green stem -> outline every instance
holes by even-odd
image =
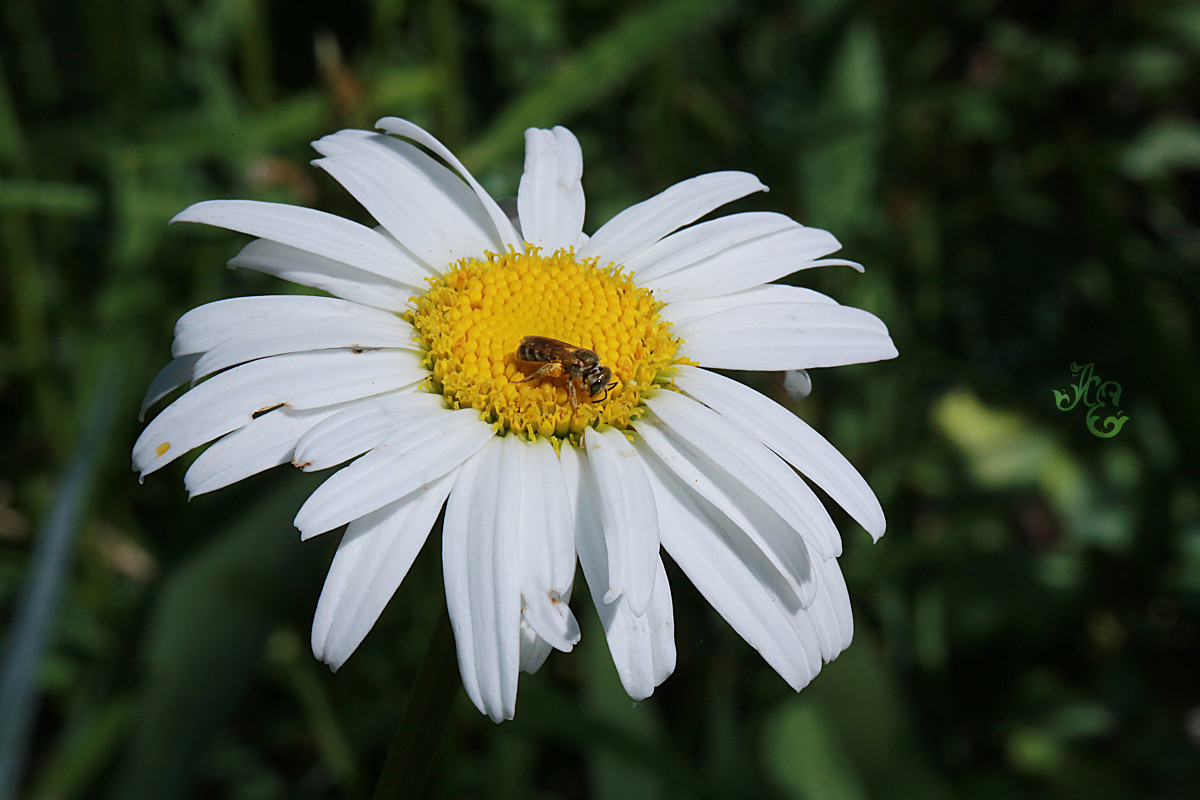
[[[458,694],[460,682],[453,636],[447,613],[444,608],[440,614],[411,691],[373,796],[374,800],[392,800],[396,798],[417,798],[421,796],[428,781],[451,707]]]
[[[26,581],[16,605],[7,647],[0,662],[0,765],[0,799],[14,795],[25,765],[38,697],[38,674],[54,628],[55,616],[71,566],[76,540],[123,396],[126,371],[123,354],[128,350],[115,345],[105,353],[98,387],[86,409],[86,421],[71,458],[58,483],[54,498],[37,536]]]

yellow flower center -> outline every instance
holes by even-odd
[[[672,364],[680,341],[669,335],[670,324],[659,318],[660,304],[647,289],[636,286],[620,266],[599,267],[595,259],[579,261],[571,250],[560,250],[548,256],[529,244],[523,253],[487,254],[484,259],[464,258],[439,278],[430,279],[430,290],[413,299],[416,308],[404,316],[419,331],[433,390],[442,394],[451,408],[474,407],[500,433],[513,432],[529,437],[576,438],[587,426],[608,425],[623,429],[641,414],[642,394],[667,381],[662,372]],[[547,353],[548,360],[528,361],[518,358],[518,349],[525,336],[549,337],[570,346]],[[595,352],[599,365],[611,369],[610,389],[591,392],[588,383],[598,384],[589,354],[572,355],[578,348]]]

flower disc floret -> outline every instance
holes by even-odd
[[[571,249],[561,249],[548,256],[530,244],[523,252],[487,253],[484,259],[464,258],[438,278],[431,278],[429,290],[414,299],[416,308],[406,316],[419,333],[434,392],[441,393],[452,408],[476,408],[498,433],[514,432],[527,437],[575,438],[588,427],[605,425],[623,429],[643,413],[642,395],[666,381],[663,371],[673,363],[680,342],[670,334],[670,324],[659,317],[660,303],[617,265],[599,266],[595,259],[578,260]],[[592,398],[585,387],[575,386],[578,405],[570,403],[569,375],[532,377],[540,365],[520,360],[516,350],[526,336],[547,337],[593,351],[612,372],[612,388]]]

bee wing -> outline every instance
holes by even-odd
[[[572,362],[576,360],[575,353],[578,348],[565,342],[548,337],[536,336],[525,336],[521,342],[521,349],[538,356],[537,361],[555,361]]]

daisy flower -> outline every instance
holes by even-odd
[[[283,463],[311,472],[341,466],[306,500],[294,521],[304,540],[346,525],[317,606],[312,633],[313,653],[337,670],[362,641],[403,579],[444,506],[442,545],[445,592],[463,683],[474,705],[497,722],[514,716],[519,671],[535,672],[553,649],[569,652],[581,634],[569,605],[578,557],[622,683],[633,699],[646,698],[675,668],[672,603],[661,547],[723,617],[797,691],[849,644],[852,628],[849,601],[837,560],[842,544],[831,518],[803,475],[839,504],[876,539],[884,532],[884,514],[866,482],[835,448],[787,409],[711,368],[790,371],[886,359],[898,354],[882,321],[808,289],[770,283],[797,270],[852,262],[822,258],[840,247],[833,236],[776,213],[738,213],[695,222],[726,203],[766,188],[748,172],[717,172],[685,180],[613,217],[589,237],[583,231],[582,153],[575,137],[564,127],[527,130],[524,171],[510,216],[443,144],[412,122],[390,117],[377,122],[382,133],[346,129],[316,141],[317,164],[347,189],[379,225],[374,228],[308,208],[241,200],[198,202],[175,217],[257,236],[230,261],[331,295],[260,296],[218,301],[187,312],[176,325],[172,359],[147,392],[146,407],[188,382],[191,388],[150,421],[134,447],[133,465],[143,476],[211,441],[184,475],[190,495],[208,492]]]

